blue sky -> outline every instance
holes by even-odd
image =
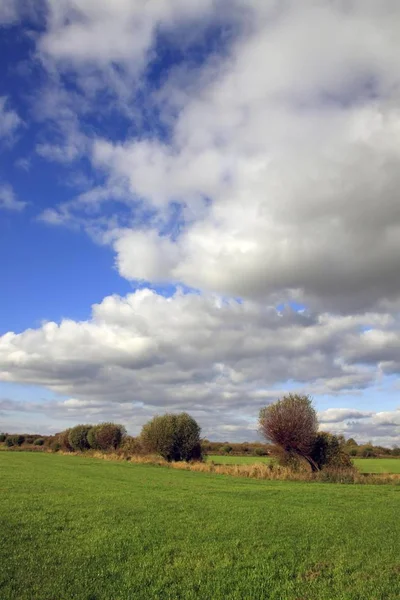
[[[42,1],[4,0],[0,9],[0,429],[52,432],[82,421],[122,420],[134,434],[149,417],[166,410],[187,410],[197,417],[207,438],[253,440],[258,410],[289,390],[313,394],[323,427],[365,441],[370,439],[388,445],[400,442],[400,404],[397,398],[400,361],[400,257],[398,195],[399,130],[397,53],[399,9],[387,0],[377,7],[356,1],[348,11],[329,2],[299,4],[233,0],[228,2],[169,0],[156,2],[89,0]]]

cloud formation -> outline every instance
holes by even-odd
[[[42,131],[33,148],[40,160],[61,164],[80,185],[70,186],[71,198],[44,210],[38,218],[50,225],[75,225],[113,250],[118,274],[142,289],[123,298],[111,295],[93,308],[92,318],[84,322],[67,321],[0,337],[0,379],[42,385],[70,399],[54,403],[54,411],[124,411],[134,403],[140,419],[166,407],[193,411],[206,426],[245,436],[259,408],[293,383],[318,396],[361,392],[388,375],[397,376],[400,368],[400,202],[400,118],[399,103],[400,5],[390,0],[319,1],[231,0],[227,2],[172,0],[48,0],[42,4],[41,29],[35,36],[35,58],[47,76],[30,110]],[[322,412],[323,423],[354,435],[393,439],[398,435],[397,413],[331,408]],[[22,122],[2,98],[0,135],[10,136]],[[14,22],[23,5],[2,3],[0,22]],[[22,207],[10,188],[0,189],[0,207]],[[149,289],[162,286],[188,288],[168,298]],[[275,308],[288,302],[306,309]]]
[[[0,338],[0,380],[8,382],[16,381],[44,386],[61,395],[74,398],[56,406],[55,410],[73,410],[86,415],[88,408],[101,413],[114,410],[119,414],[133,410],[132,406],[143,407],[137,416],[152,414],[165,408],[195,412],[207,430],[218,424],[217,430],[237,420],[247,422],[254,435],[254,425],[260,407],[277,398],[282,392],[280,385],[285,380],[297,381],[299,386],[322,393],[340,393],[369,386],[377,379],[376,367],[367,369],[363,364],[347,364],[338,358],[344,351],[346,336],[356,335],[364,321],[385,328],[385,319],[378,314],[361,317],[337,317],[300,313],[288,308],[282,311],[250,301],[241,302],[203,295],[178,293],[168,298],[144,288],[125,297],[111,296],[94,306],[91,320],[82,322],[64,320],[59,325],[50,322],[35,330],[28,330],[20,334],[7,333]],[[371,412],[332,410],[324,411],[321,417],[324,422],[334,423],[370,416]]]
[[[10,185],[6,184],[0,184],[0,209],[3,209],[15,211],[19,211],[23,210],[27,203],[17,199],[14,191]]]

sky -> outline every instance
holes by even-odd
[[[288,392],[311,394],[323,429],[387,446],[400,444],[400,75],[400,4],[395,0],[105,0],[0,0],[0,430],[53,433],[79,423],[122,422],[134,436],[155,413],[188,411],[200,422],[203,436],[216,440],[245,441],[257,440],[258,410]]]

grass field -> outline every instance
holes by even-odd
[[[393,486],[364,486],[252,480],[168,469],[155,466],[108,462],[95,459],[44,454],[0,453],[0,600],[179,600],[260,600],[264,599],[287,600],[397,600],[400,596],[400,488]]]
[[[354,459],[355,466],[363,473],[396,473],[400,474],[400,459],[394,458],[369,458],[365,459]],[[268,463],[271,459],[267,457],[233,456],[225,455],[227,456],[209,455],[206,460],[212,461],[211,460],[218,464],[253,464],[263,462]]]

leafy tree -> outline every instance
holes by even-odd
[[[259,428],[262,435],[268,440],[272,441],[278,448],[280,455],[285,455],[288,462],[304,458],[314,471],[318,470],[318,466],[311,455],[315,438],[317,434],[318,424],[317,416],[310,397],[306,395],[288,394],[273,404],[261,409],[259,417]]]
[[[112,423],[104,423],[93,426],[89,431],[87,437],[88,442],[91,448],[105,451],[106,450],[117,449],[121,444],[123,439],[126,434],[126,430],[124,426]]]
[[[221,451],[225,454],[231,454],[233,449],[233,447],[229,444],[227,444],[221,447]]]
[[[90,448],[87,437],[92,425],[78,425],[68,431],[68,442],[71,448],[76,451],[82,451],[86,450]]]
[[[347,447],[348,446],[353,447],[351,446],[357,447],[358,445],[356,441],[352,438],[347,439],[345,443]]]
[[[166,414],[162,416],[156,416],[143,427],[141,434],[142,444],[147,451],[159,454],[168,461],[181,461],[200,460],[202,457],[200,434],[201,429],[195,420],[185,412],[180,414]]]
[[[44,441],[46,441],[42,438],[38,438],[33,441],[33,445],[38,446],[42,446],[44,445]]]
[[[6,438],[7,437],[5,433],[0,433],[0,443],[1,443],[5,442]]]

